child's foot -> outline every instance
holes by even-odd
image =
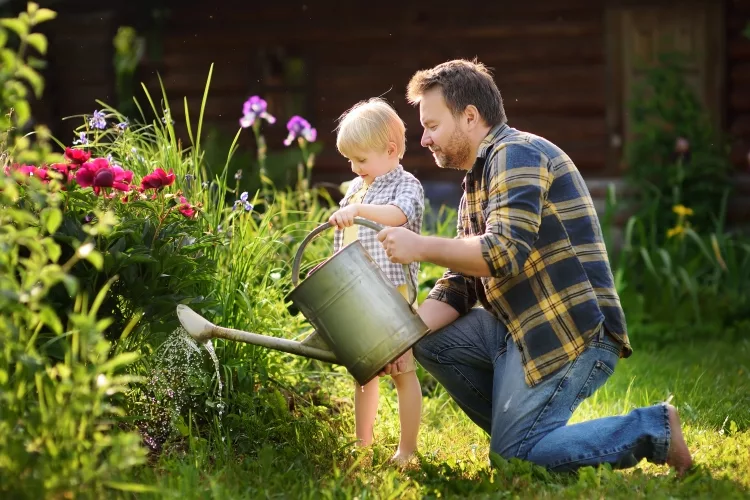
[[[667,464],[675,468],[678,476],[682,476],[692,465],[692,458],[682,433],[679,416],[675,407],[671,405],[667,405],[671,437],[667,459]]]
[[[403,466],[408,464],[415,456],[415,454],[413,451],[408,453],[404,452],[399,449],[390,460],[393,463],[399,466]]]

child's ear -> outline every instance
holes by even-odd
[[[388,156],[392,156],[397,155],[397,148],[395,143],[389,141],[387,149],[387,154]]]

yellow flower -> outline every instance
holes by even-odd
[[[680,216],[688,216],[693,215],[693,210],[681,204],[677,205],[676,205],[672,207],[673,212]]]
[[[684,226],[680,225],[678,225],[673,228],[669,229],[667,232],[667,239],[671,238],[675,236],[684,234]]]

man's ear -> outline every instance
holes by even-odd
[[[464,111],[464,119],[466,123],[468,131],[474,128],[479,125],[481,117],[476,106],[472,105],[467,105]]]

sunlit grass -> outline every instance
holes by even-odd
[[[750,371],[750,341],[734,345],[712,342],[678,346],[656,351],[642,347],[628,360],[622,360],[609,382],[575,412],[572,422],[625,413],[635,407],[657,403],[669,398],[680,410],[688,443],[697,466],[688,477],[678,480],[668,468],[642,462],[635,468],[623,471],[588,468],[571,475],[555,475],[521,462],[496,461],[494,469],[489,466],[488,439],[455,405],[440,386],[434,386],[428,378],[423,383],[429,393],[424,399],[419,462],[402,471],[386,463],[398,443],[398,419],[396,393],[388,379],[381,380],[381,404],[376,427],[376,445],[363,451],[353,446],[352,384],[350,378],[337,371],[314,374],[314,384],[308,381],[282,392],[296,402],[294,412],[280,412],[276,424],[286,431],[263,429],[247,430],[258,435],[257,453],[242,455],[228,450],[225,457],[210,454],[201,440],[196,440],[191,453],[163,457],[155,472],[144,471],[145,475],[162,489],[159,496],[169,498],[417,498],[429,497],[612,498],[746,498],[750,489]],[[320,384],[314,397],[307,391]]]

